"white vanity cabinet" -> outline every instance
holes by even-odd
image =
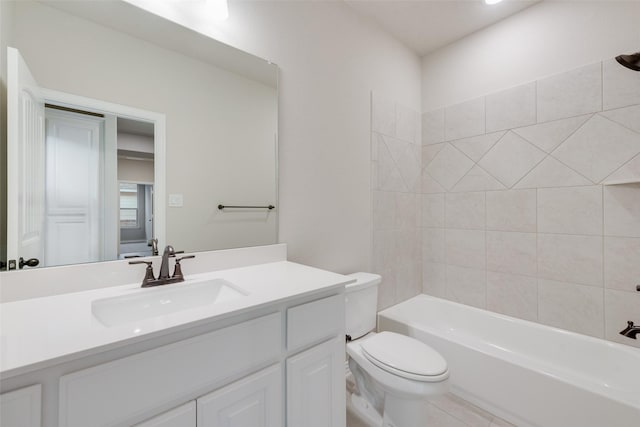
[[[196,427],[196,401],[191,401],[189,402],[152,418],[135,426],[136,427]]]
[[[41,386],[40,384],[5,393],[0,395],[0,426],[5,427],[40,427],[41,423]]]

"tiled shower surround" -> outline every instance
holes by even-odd
[[[389,282],[383,307],[407,298],[417,291],[412,277],[422,269],[422,289],[425,293],[540,323],[640,347],[640,343],[617,334],[630,319],[640,324],[640,293],[635,290],[640,281],[640,183],[610,184],[640,179],[640,73],[623,68],[611,59],[462,103],[422,114],[420,185],[408,186],[414,173],[411,162],[400,160],[397,139],[379,123],[392,117],[373,101],[373,181],[374,267]],[[398,173],[384,169],[389,156],[406,187],[396,186]],[[408,261],[420,256],[422,261],[409,272]],[[420,224],[421,235],[410,224]],[[395,201],[393,212],[387,209]]]

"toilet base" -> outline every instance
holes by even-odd
[[[350,406],[353,412],[371,427],[383,427],[383,420],[379,413],[364,398],[354,393],[350,395]]]

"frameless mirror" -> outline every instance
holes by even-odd
[[[90,2],[86,1],[0,1],[0,42],[2,50],[2,104],[7,106],[1,138],[3,191],[0,195],[0,260],[14,262],[16,268],[31,268],[37,258],[39,267],[110,260],[149,255],[157,248],[171,243],[177,250],[198,251],[269,244],[277,242],[277,67],[271,63],[221,43],[121,1]],[[219,205],[240,207],[219,209]]]

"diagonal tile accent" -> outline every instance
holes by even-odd
[[[404,183],[397,166],[391,155],[386,143],[380,143],[378,147],[378,163],[377,161],[378,168],[377,175],[379,187],[380,190],[389,191],[408,191]]]
[[[638,104],[640,104],[640,74],[636,71],[620,66],[614,58],[603,62],[603,109],[606,110]]]
[[[444,147],[445,143],[439,143],[441,144],[426,145],[422,147],[422,168],[426,167]]]
[[[422,173],[422,193],[424,194],[445,193],[446,191],[427,171],[423,170]]]
[[[614,110],[606,111],[600,114],[613,121],[639,133],[640,133],[640,105],[637,105],[629,107]]]
[[[403,155],[410,143],[396,138],[386,136],[382,136],[383,139],[394,161],[398,162],[399,158]]]
[[[409,144],[395,162],[407,189],[410,191],[414,191],[419,190],[421,170],[419,157],[420,147],[414,144]]]
[[[503,190],[507,189],[504,185],[494,178],[481,168],[476,165],[453,187],[452,192],[465,192],[480,191]]]
[[[508,132],[480,161],[478,165],[484,169],[506,186],[510,188],[545,157],[545,153],[519,136],[512,132]]]
[[[542,79],[537,81],[537,119],[539,123],[601,111],[602,103],[602,63],[598,62],[563,73]]]
[[[573,169],[595,182],[599,182],[640,152],[640,135],[618,124],[599,115],[595,115],[555,150],[552,155]]]
[[[513,187],[517,189],[524,188],[535,188],[556,187],[575,186],[592,185],[593,183],[586,178],[574,171],[551,156],[548,156],[518,183]]]
[[[639,154],[620,168],[606,178],[603,182],[628,181],[636,180],[640,181],[640,154]]]
[[[485,153],[503,136],[505,135],[506,131],[500,131],[502,132],[497,132],[459,140],[451,142],[453,145],[469,157],[476,162],[480,160]]]
[[[516,129],[512,131],[535,145],[539,148],[548,153],[552,151],[588,120],[592,115],[581,115],[583,116],[574,117]]]
[[[444,148],[440,151],[429,165],[425,169],[432,177],[446,189],[449,190],[473,167],[474,163],[467,157],[457,149],[450,144],[446,144]]]

